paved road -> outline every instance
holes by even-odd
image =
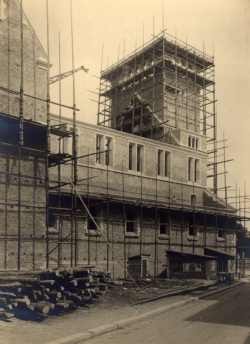
[[[133,343],[140,344],[199,344],[250,344],[250,283],[244,283],[244,284],[220,295],[211,296],[205,300],[200,300],[196,302],[154,317],[152,319],[137,323],[131,327],[114,332],[88,341],[89,344],[129,344]]]

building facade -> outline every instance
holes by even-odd
[[[77,198],[81,197],[84,204],[78,200],[78,216],[73,251],[69,250],[67,244],[58,246],[53,260],[57,262],[58,249],[60,250],[61,264],[70,264],[71,252],[79,264],[91,264],[112,272],[114,277],[127,278],[131,275],[135,277],[152,276],[196,276],[201,278],[215,276],[218,271],[234,271],[234,260],[236,249],[236,234],[237,228],[233,209],[226,207],[224,201],[216,197],[206,186],[206,154],[189,147],[181,147],[108,128],[77,122],[78,171]],[[61,187],[60,197],[57,190],[51,194],[53,221],[50,225],[58,230],[65,239],[65,227],[70,232],[72,218],[68,215],[69,209],[64,209],[65,215],[58,204],[67,204],[66,200],[70,193],[71,185]],[[195,170],[192,181],[189,180],[189,157],[200,160],[196,182],[194,178]],[[71,164],[62,166],[61,186],[67,183],[71,178]],[[55,186],[58,182],[58,166],[51,168],[50,183]],[[52,235],[59,234],[56,229]],[[86,205],[90,213],[85,209]]]
[[[101,73],[97,126],[66,118],[51,115],[49,109],[48,64],[46,54],[17,1],[11,0],[8,6],[1,7],[0,29],[2,49],[0,53],[1,78],[0,97],[1,185],[0,232],[0,269],[33,271],[50,268],[70,268],[76,266],[93,266],[111,272],[114,278],[179,277],[215,278],[218,272],[235,272],[236,236],[239,226],[235,210],[217,196],[217,163],[216,149],[211,149],[210,143],[217,140],[216,129],[214,67],[213,58],[164,34],[157,37],[122,61]],[[208,176],[212,182],[212,189],[208,183]]]

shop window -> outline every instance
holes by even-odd
[[[202,264],[198,263],[184,263],[183,266],[183,272],[202,272]]]

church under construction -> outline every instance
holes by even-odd
[[[218,273],[236,273],[236,233],[241,230],[240,217],[235,208],[219,196],[218,174],[217,125],[214,58],[179,40],[164,31],[117,63],[101,71],[96,126],[78,120],[78,110],[76,104],[69,106],[51,100],[50,85],[64,78],[63,73],[55,78],[50,77],[49,31],[46,51],[17,0],[1,1],[0,24],[0,191],[0,270],[37,271],[54,268],[64,268],[94,266],[101,270],[110,272],[114,278],[128,278],[139,279],[147,277],[216,278]],[[59,115],[51,114],[51,105],[58,107]],[[73,112],[71,118],[64,116],[64,108]],[[75,67],[73,61],[72,76],[74,81]]]

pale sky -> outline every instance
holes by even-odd
[[[123,57],[124,51],[127,53],[143,42],[143,30],[145,42],[152,37],[153,29],[153,16],[155,19],[155,32],[158,33],[162,28],[162,9],[164,9],[164,21],[168,32],[185,41],[187,39],[189,43],[202,50],[204,45],[208,54],[215,55],[218,109],[218,120],[219,134],[225,133],[229,144],[228,155],[236,160],[228,166],[229,172],[229,182],[235,189],[235,183],[239,184],[242,190],[245,181],[250,194],[250,161],[249,157],[250,127],[250,0],[102,0],[73,0],[76,66],[84,64],[90,70],[89,75],[79,72],[77,76],[77,105],[81,110],[77,118],[94,124],[96,120],[97,104],[90,99],[98,99],[92,92],[98,92],[98,80],[93,75],[99,75],[101,61],[100,57],[102,46],[104,46],[104,66],[118,61],[118,56]],[[70,27],[69,0],[50,0],[50,16],[51,62],[54,66],[53,73],[57,73],[58,63],[58,33],[61,32],[62,40],[62,50],[63,70],[71,70]],[[45,0],[23,0],[26,13],[34,26],[42,42],[46,45],[45,34],[46,30],[45,9]],[[63,82],[64,90],[63,103],[72,104],[70,88],[71,80]],[[53,94],[57,94],[56,85]]]

